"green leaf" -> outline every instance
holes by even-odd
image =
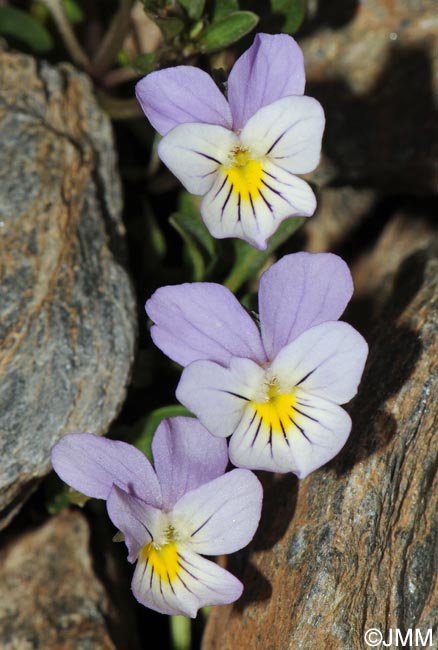
[[[181,214],[184,225],[187,231],[191,233],[195,240],[199,242],[208,255],[212,258],[215,254],[215,239],[211,236],[202,219],[200,213],[198,199],[188,192],[182,192],[179,201],[179,213]]]
[[[305,218],[291,218],[283,222],[278,229],[270,239],[267,250],[261,251],[254,248],[246,242],[238,240],[234,241],[235,253],[235,261],[234,266],[224,284],[233,292],[237,291],[248,278],[255,277],[260,270],[265,264],[271,254],[294,233],[305,222]]]
[[[66,507],[72,504],[77,505],[82,507],[90,498],[66,485],[54,472],[47,477],[44,483],[45,506],[48,513],[54,515],[58,513]]]
[[[132,63],[133,67],[141,73],[146,75],[155,69],[156,65],[156,57],[155,53],[143,53],[136,57]]]
[[[213,16],[213,20],[215,21],[228,15],[239,10],[239,4],[238,0],[216,0],[214,8]]]
[[[54,44],[50,34],[43,25],[27,13],[21,10],[7,6],[0,6],[0,34],[12,37],[24,43],[30,48],[36,52],[42,52],[50,50]]]
[[[306,0],[271,0],[271,5],[272,11],[283,15],[285,19],[283,26],[283,31],[290,34],[294,34],[300,27],[305,17],[306,9]]]
[[[165,237],[149,204],[145,204],[144,212],[146,225],[147,239],[148,237],[147,246],[148,250],[154,261],[160,260],[165,256],[167,249],[167,245]]]
[[[170,42],[184,30],[184,22],[178,18],[170,17],[165,19],[159,18],[155,20],[157,25],[161,31],[166,42]]]
[[[193,281],[200,281],[205,278],[206,264],[210,262],[215,255],[215,241],[208,231],[201,218],[198,205],[197,199],[187,192],[182,192],[179,203],[179,211],[171,216],[169,220],[171,224],[178,232],[186,245],[186,252],[190,260],[193,272]]]
[[[202,15],[205,5],[205,0],[179,0],[179,4],[185,9],[189,17],[194,20],[198,20]]]
[[[84,13],[79,3],[75,0],[63,0],[63,4],[65,12],[70,23],[74,24],[78,24],[84,20]]]
[[[248,11],[236,11],[218,20],[206,28],[201,35],[198,42],[203,52],[212,52],[226,47],[237,41],[251,31],[257,25],[259,18],[255,13]]]
[[[136,447],[146,455],[148,459],[152,462],[152,453],[151,448],[153,436],[158,426],[163,419],[176,416],[191,416],[191,414],[184,406],[176,404],[162,407],[151,412],[148,416],[137,423],[136,430],[132,442]]]
[[[183,219],[182,214],[176,213],[169,218],[169,223],[175,228],[182,238],[185,244],[185,250],[191,263],[193,274],[193,281],[202,281],[205,274],[205,266],[203,257],[196,243],[191,236],[185,229],[181,222]]]

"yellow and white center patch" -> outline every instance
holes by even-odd
[[[263,185],[262,180],[264,171],[260,160],[251,159],[249,151],[238,148],[232,152],[232,160],[230,166],[224,166],[223,169],[234,193],[240,196],[241,201],[251,201],[257,198]]]
[[[179,557],[176,542],[170,542],[161,546],[154,545],[152,542],[143,547],[140,553],[141,558],[150,566],[152,574],[157,575],[164,583],[171,583],[177,576],[179,572]]]
[[[286,393],[278,393],[277,386],[269,386],[268,390],[267,401],[263,402],[259,402],[251,401],[250,404],[254,410],[257,418],[261,421],[261,425],[268,428],[274,434],[284,434],[290,427],[293,422],[294,410],[296,399],[294,392]]]

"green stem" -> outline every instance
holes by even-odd
[[[76,38],[75,34],[67,17],[63,6],[61,0],[40,0],[47,7],[51,14],[60,34],[73,62],[77,65],[87,70],[90,70],[90,61]]]
[[[114,16],[108,29],[100,45],[94,60],[94,66],[95,74],[99,76],[106,72],[110,68],[122,46],[130,27],[131,11],[135,0],[120,0],[118,10]]]
[[[170,629],[172,650],[190,650],[191,644],[191,622],[189,618],[182,616],[170,616]]]

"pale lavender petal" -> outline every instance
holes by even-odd
[[[170,579],[162,578],[152,571],[151,563],[144,560],[141,556],[137,564],[132,583],[132,590],[134,595],[139,602],[149,608],[164,614],[173,615],[182,615],[194,618],[199,608],[206,606],[231,603],[239,598],[243,590],[243,586],[239,580],[223,568],[193,552],[183,544],[177,544],[178,557],[178,573]]]
[[[152,449],[155,470],[157,474],[162,493],[163,501],[162,508],[169,510],[187,492],[196,488],[222,475],[225,471],[228,461],[228,453],[226,441],[211,435],[195,418],[185,417],[175,417],[162,421],[156,431],[152,443]]]
[[[271,372],[278,378],[280,385],[289,384],[291,390],[295,386],[315,396],[341,404],[348,402],[356,393],[362,375],[368,352],[368,347],[366,341],[353,327],[343,322],[325,322],[306,331],[280,351],[271,365]]]
[[[114,485],[109,495],[107,502],[107,508],[109,516],[114,525],[124,534],[124,540],[129,552],[128,559],[131,563],[135,561],[142,547],[154,540],[154,532],[159,526],[159,522],[163,516],[161,511],[148,505],[139,499],[131,495]]]
[[[252,115],[256,113],[260,108],[286,96],[303,94],[305,83],[305,72],[302,51],[292,37],[284,34],[271,35],[267,34],[257,34],[252,45],[235,63],[230,73],[228,83],[228,97],[233,118],[233,129],[241,129]]]
[[[153,126],[162,136],[177,125],[185,123],[203,123],[214,124],[230,128],[232,123],[230,108],[225,98],[209,75],[198,68],[187,66],[178,66],[151,73],[138,82],[136,86],[136,96],[144,112]]]
[[[265,372],[259,365],[248,359],[235,358],[230,361],[230,368],[225,368],[213,362],[207,361],[196,361],[185,368],[176,391],[177,399],[193,413],[197,416],[201,423],[214,435],[220,437],[226,437],[232,434],[240,420],[248,402],[259,393],[264,381]]]
[[[176,504],[172,513],[172,519],[178,531],[184,531],[184,537],[192,550],[204,555],[214,555],[234,552],[246,546],[254,536],[260,519],[263,494],[262,486],[254,474],[248,470],[236,469],[184,495]]]
[[[351,297],[353,290],[351,275],[347,265],[340,257],[329,253],[310,253],[302,252],[285,256],[277,262],[261,276],[259,288],[259,309],[262,338],[268,358],[273,359],[281,349],[307,329],[322,322],[339,319]]]
[[[53,467],[62,480],[76,490],[90,497],[107,499],[113,485],[117,485],[126,492],[139,498],[151,505],[159,507],[161,503],[161,492],[156,475],[151,465],[143,453],[131,445],[124,442],[111,440],[87,433],[75,433],[66,435],[53,447],[51,455]]]
[[[178,363],[184,366],[196,360],[207,359],[226,365],[233,356],[246,357],[262,363],[266,360],[257,327],[252,319],[229,290],[219,284],[209,283],[189,283],[181,285],[162,287],[155,292],[146,304],[146,312],[155,325],[151,330],[151,335],[154,342],[165,354]]]
[[[292,471],[301,479],[333,458],[344,445],[351,429],[351,419],[344,409],[332,402],[318,398],[303,391],[297,390],[290,420],[284,424],[282,431],[275,431],[264,423],[260,423],[258,418],[254,419],[249,408],[237,429],[231,438],[229,450],[231,461],[237,466],[283,473]]]

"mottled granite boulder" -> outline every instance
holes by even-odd
[[[331,252],[344,241],[365,222],[373,210],[378,200],[378,193],[372,189],[360,189],[349,186],[324,188],[319,192],[317,209],[313,217],[305,221],[302,231],[305,241],[305,249],[310,252]]]
[[[95,102],[88,79],[66,64],[56,68],[23,55],[0,52],[0,421],[0,527],[5,525],[50,468],[49,455],[52,445],[66,432],[87,430],[103,434],[118,411],[124,398],[132,362],[136,327],[134,295],[123,262],[123,230],[120,218],[122,203],[110,122]]]
[[[244,594],[236,604],[211,611],[203,642],[203,650],[245,650],[256,647],[265,650],[364,650],[364,633],[371,628],[379,630],[390,647],[391,630],[404,632],[419,629],[424,639],[430,628],[435,636],[438,617],[438,447],[437,443],[438,347],[438,238],[427,224],[405,214],[387,225],[373,251],[356,263],[356,294],[349,314],[354,325],[364,333],[370,345],[370,355],[358,395],[348,408],[353,420],[353,431],[341,455],[300,483],[292,476],[262,475],[265,486],[264,510],[260,527],[248,552],[235,557],[232,568],[245,584]]]
[[[52,650],[139,650],[131,620],[125,621],[97,572],[90,548],[90,533],[87,521],[81,513],[67,510],[43,524],[28,530],[17,537],[8,535],[0,551],[0,647],[4,650],[28,650],[36,648]]]

